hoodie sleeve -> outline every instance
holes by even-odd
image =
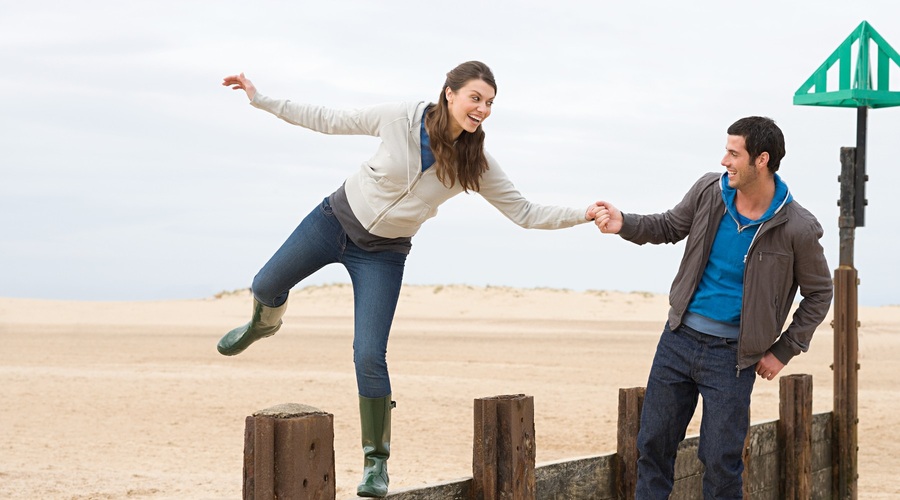
[[[529,201],[519,192],[494,159],[485,153],[489,163],[489,169],[481,178],[479,194],[508,218],[521,227],[532,229],[557,229],[571,227],[588,221],[585,217],[585,209],[535,204]]]
[[[402,103],[391,103],[375,105],[362,108],[336,109],[300,103],[289,100],[272,99],[257,92],[250,104],[259,109],[266,111],[287,122],[296,125],[325,134],[346,135],[363,135],[378,136],[383,124],[394,119],[405,118],[407,107]]]

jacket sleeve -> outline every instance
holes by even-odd
[[[792,317],[790,325],[770,349],[775,356],[784,364],[797,355],[808,350],[812,336],[828,313],[833,295],[833,283],[820,240],[823,234],[820,224],[807,212],[805,216],[811,220],[804,231],[794,241],[794,276],[802,298]]]
[[[622,238],[639,245],[650,244],[677,243],[689,235],[696,214],[703,197],[717,194],[708,192],[716,189],[715,182],[718,178],[718,174],[707,174],[700,178],[685,195],[683,199],[673,208],[663,213],[646,215],[623,213],[623,226],[618,234]]]
[[[494,159],[485,153],[488,159],[489,167],[480,180],[479,194],[508,218],[521,227],[532,229],[557,229],[571,227],[588,221],[585,217],[585,209],[556,206],[542,205],[530,202],[519,192]]]
[[[356,135],[378,136],[381,128],[385,122],[406,117],[406,107],[401,103],[390,103],[352,109],[335,109],[290,101],[270,98],[257,92],[250,104],[259,109],[266,111],[287,122],[296,125],[325,134]]]

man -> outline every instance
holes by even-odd
[[[610,203],[600,201],[595,222],[603,233],[617,234],[635,244],[675,243],[687,237],[685,252],[670,291],[668,321],[661,336],[649,375],[638,438],[637,499],[667,499],[672,489],[677,448],[695,411],[699,395],[704,398],[698,455],[706,469],[703,480],[704,499],[742,499],[742,448],[749,425],[749,404],[756,373],[765,380],[773,380],[794,355],[807,351],[812,335],[829,310],[833,282],[819,240],[824,232],[814,216],[793,199],[787,186],[776,173],[785,152],[783,133],[771,118],[747,117],[735,122],[727,129],[726,153],[721,163],[727,172],[704,174],[675,207],[661,214],[643,215],[623,213]],[[787,330],[782,330],[798,289],[802,298]]]

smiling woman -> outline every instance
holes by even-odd
[[[338,110],[270,98],[259,93],[251,81],[242,74],[225,77],[223,85],[245,91],[252,105],[296,125],[327,134],[368,135],[381,138],[379,149],[335,191],[314,208],[257,274],[252,283],[253,304],[251,321],[227,333],[218,343],[218,352],[229,356],[239,354],[258,340],[274,335],[280,328],[291,288],[329,263],[339,263],[347,267],[353,286],[355,326],[353,344],[364,455],[364,469],[358,495],[383,498],[388,488],[387,460],[390,455],[392,392],[386,359],[388,338],[399,297],[405,263],[413,237],[425,221],[435,216],[439,205],[462,192],[476,191],[516,224],[524,228],[561,229],[593,220],[596,203],[584,209],[533,204],[521,195],[496,162],[485,152],[483,123],[490,115],[497,87],[491,70],[481,62],[469,61],[449,71],[436,104],[422,102],[381,104],[360,109]]]
[[[425,127],[436,162],[435,170],[438,180],[452,187],[458,178],[464,190],[478,190],[481,176],[488,168],[483,149],[484,133],[481,124],[490,116],[492,104],[497,91],[497,87],[491,70],[482,63],[473,61],[460,66],[448,73],[438,104],[430,107],[426,114]]]

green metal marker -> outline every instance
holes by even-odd
[[[868,22],[863,21],[796,92],[792,104],[801,105],[880,108],[900,105],[900,91],[890,91],[890,62],[900,67],[900,56]],[[836,63],[839,64],[838,75],[838,89],[827,91],[827,82],[828,72]],[[877,85],[872,89],[871,58],[872,41],[877,54]],[[856,68],[851,68],[854,44],[857,45]]]
[[[868,108],[900,106],[900,91],[890,91],[890,74],[892,63],[900,68],[900,56],[868,22],[863,21],[841,44],[797,91],[792,99],[795,105],[846,107],[857,108],[857,146],[841,148],[841,173],[839,180],[841,186],[839,227],[840,233],[840,265],[834,274],[834,310],[833,317],[834,339],[834,397],[832,453],[833,470],[832,499],[855,500],[858,494],[858,403],[858,276],[853,264],[853,252],[855,228],[864,226],[865,184],[868,179],[865,168]],[[837,74],[837,88],[829,89],[828,74]],[[872,67],[872,55],[875,54],[876,84],[873,89]],[[832,70],[837,63],[837,72]]]

